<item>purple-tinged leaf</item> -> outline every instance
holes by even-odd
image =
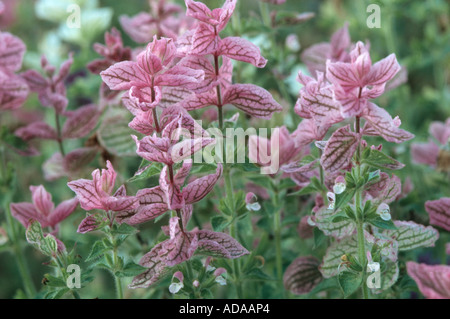
[[[401,143],[408,140],[412,139],[414,135],[404,130],[399,128],[400,123],[398,119],[392,119],[388,112],[374,104],[369,102],[362,116],[375,131],[388,142]]]
[[[325,148],[324,152],[321,158],[321,164],[324,169],[330,173],[335,173],[349,165],[360,141],[359,136],[355,133],[350,131],[350,124],[335,131],[328,141]]]
[[[40,121],[36,122],[30,124],[15,131],[15,135],[26,141],[36,138],[43,139],[57,140],[58,139],[56,131],[50,126],[44,122]]]
[[[197,232],[198,238],[198,248],[197,253],[219,258],[223,258],[234,259],[249,254],[248,250],[246,249],[233,238],[225,233],[209,231],[210,230],[200,230]]]
[[[223,167],[219,162],[215,174],[211,174],[197,179],[189,184],[185,187],[183,189],[182,193],[187,205],[188,204],[191,204],[199,201],[205,197],[209,192],[211,192],[214,186],[220,177],[222,173]]]
[[[136,214],[127,221],[128,224],[133,225],[143,223],[156,218],[164,213],[169,210],[167,202],[167,198],[165,193],[160,186],[157,186],[153,188],[139,190],[136,195],[139,200],[139,206],[136,211]]]
[[[219,54],[228,57],[228,58],[244,62],[249,63],[259,68],[264,68],[267,62],[267,60],[262,56],[259,48],[248,40],[238,37],[227,37],[220,42]]]
[[[442,265],[432,265],[420,264],[413,262],[408,262],[406,263],[408,275],[412,277],[417,284],[419,289],[426,298],[433,299],[450,299],[450,266]]]
[[[430,224],[435,226],[440,227],[450,232],[450,198],[439,198],[441,199],[430,201],[425,202],[425,208],[429,215],[430,219]]]
[[[150,82],[148,76],[144,72],[135,62],[127,61],[123,61],[113,65],[106,70],[100,73],[103,80],[112,90],[124,90],[129,89],[133,86],[142,86]]]
[[[86,136],[97,124],[100,113],[96,105],[87,105],[78,109],[74,112],[69,115],[62,129],[62,138],[67,139],[80,138]]]
[[[52,200],[52,197],[50,193],[46,191],[42,184],[41,186],[30,186],[30,190],[32,194],[32,201],[39,213],[46,217],[50,215],[54,208],[54,204]]]
[[[77,232],[83,234],[93,231],[97,230],[102,224],[102,220],[99,214],[94,214],[92,215],[87,215],[81,222],[78,227]]]
[[[259,118],[270,119],[273,113],[282,111],[282,106],[274,100],[272,96],[269,92],[262,88],[252,84],[236,84],[230,86],[223,97],[223,104],[232,104],[246,113]]]
[[[320,264],[319,260],[317,258],[310,256],[305,257],[300,257],[294,260],[287,268],[284,274],[283,278],[284,288],[294,294],[298,295],[307,294],[316,286],[322,281],[323,277],[318,268]]]
[[[80,203],[81,208],[86,210],[99,209],[103,209],[103,204],[98,196],[96,188],[93,181],[85,179],[80,179],[75,181],[72,181],[67,184],[70,189],[75,192]]]
[[[63,160],[63,166],[67,172],[76,172],[80,170],[90,163],[94,160],[98,152],[98,147],[84,147],[72,151],[65,156]]]

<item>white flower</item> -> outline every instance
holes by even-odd
[[[346,184],[344,183],[337,183],[333,186],[333,190],[335,194],[340,194],[344,192],[346,188]]]
[[[218,276],[215,278],[215,282],[216,282],[223,286],[226,285],[227,285],[226,279],[222,276]]]
[[[390,210],[389,206],[385,203],[383,203],[379,205],[377,209],[377,213],[383,220],[387,221],[391,220]]]
[[[175,294],[179,292],[184,286],[183,283],[179,282],[180,283],[172,283],[169,287],[169,289],[170,293]]]
[[[368,262],[368,267],[371,272],[376,272],[380,270],[380,264],[377,262],[370,262],[369,264]]]

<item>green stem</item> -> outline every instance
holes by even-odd
[[[63,157],[65,156],[65,153],[63,144],[61,134],[61,129],[59,117],[59,115],[55,110],[55,120],[57,131],[57,140],[60,152]]]
[[[276,250],[276,261],[277,277],[280,284],[282,284],[283,280],[282,254],[281,243],[281,218],[282,206],[279,202],[279,194],[277,189],[274,198],[274,204],[275,208],[274,221],[275,236]],[[284,289],[283,290],[284,293]]]
[[[233,189],[231,175],[229,168],[225,164],[224,174],[226,193],[226,197],[228,201],[228,204],[233,213],[236,214],[235,210],[235,206]],[[233,259],[234,276],[237,296],[238,299],[242,299],[243,294],[242,293],[242,288],[241,283],[239,278],[240,276],[240,263],[238,259]],[[230,225],[230,236],[237,239],[237,216],[234,214],[232,223]]]
[[[117,299],[123,299],[123,291],[121,278],[117,276],[114,274],[115,279],[116,291],[117,295]],[[114,242],[113,258],[115,266],[116,265],[118,264],[118,256],[117,252],[118,248]]]
[[[115,280],[116,291],[116,295],[117,299],[123,299],[123,294],[122,281],[120,277],[116,276],[115,272],[117,271],[118,259],[118,246],[114,236],[112,235],[110,231],[109,230],[108,236],[113,245],[112,258],[113,256],[113,267],[112,274]]]
[[[362,189],[357,189],[355,196],[355,204],[357,220],[357,233],[358,251],[359,261],[362,266],[363,278],[362,291],[364,299],[368,299],[368,291],[367,286],[365,281],[366,273],[366,262],[367,264],[365,247],[364,224],[364,216],[363,216],[357,212],[362,210]],[[357,149],[356,157],[357,173],[358,180],[361,176],[361,163],[360,165],[361,157],[361,148],[359,142]],[[360,117],[356,116],[356,133],[359,134],[360,132]],[[361,89],[360,92],[361,95]]]

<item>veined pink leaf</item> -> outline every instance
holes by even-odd
[[[182,166],[177,172],[174,177],[174,181],[175,185],[177,185],[182,186],[184,183],[186,179],[189,174],[192,167],[192,160],[190,159],[184,161]]]
[[[209,231],[210,230],[200,230],[197,232],[198,238],[198,248],[197,252],[200,254],[204,254],[208,256],[223,258],[234,259],[249,254],[248,250],[246,249],[233,238],[225,233]]]
[[[97,194],[96,188],[93,181],[85,179],[80,179],[75,181],[72,181],[67,184],[70,189],[75,192],[80,203],[81,208],[86,210],[99,209],[103,209],[103,204]]]
[[[197,94],[191,95],[191,96],[185,99],[180,101],[176,105],[181,107],[187,110],[188,111],[194,110],[206,107],[212,105],[218,105],[217,96],[214,91],[206,91],[208,92]]]
[[[80,138],[85,136],[96,126],[100,113],[96,105],[87,105],[78,109],[70,115],[64,124],[62,131],[62,138],[65,139]]]
[[[127,61],[123,61],[113,65],[106,70],[100,73],[103,80],[112,90],[122,90],[129,89],[133,86],[140,86],[144,85],[150,82],[147,75],[144,72],[135,62]]]
[[[425,208],[429,215],[430,219],[430,224],[440,227],[450,232],[450,198],[439,198],[441,199],[430,201],[425,202]]]
[[[162,93],[160,88],[156,87],[152,88],[148,86],[144,87],[139,87],[133,86],[129,91],[129,98],[131,102],[139,107],[143,111],[148,111],[153,109],[157,106],[160,101],[162,97]]]
[[[399,143],[412,139],[414,135],[398,127],[400,123],[391,117],[388,112],[374,104],[369,102],[362,116],[379,135],[383,137],[386,141],[390,142]]]
[[[441,122],[432,122],[429,128],[429,132],[440,144],[445,145],[446,145],[450,137],[450,118],[448,119],[447,119],[445,123]]]
[[[128,224],[133,225],[139,224],[153,219],[161,215],[169,210],[167,202],[167,198],[165,193],[160,186],[157,186],[153,188],[139,190],[136,195],[137,198],[139,198],[139,206],[136,211],[136,214],[127,221]]]
[[[295,141],[296,147],[302,147],[311,143],[315,141],[321,141],[325,136],[330,126],[331,125],[317,125],[316,121],[312,119],[303,119],[299,124],[296,130],[292,135]]]
[[[76,172],[83,168],[87,165],[94,160],[98,152],[98,147],[83,147],[72,151],[65,156],[63,160],[63,166],[66,171],[71,172]]]
[[[331,173],[334,173],[345,167],[349,165],[360,140],[359,136],[355,133],[350,131],[350,124],[335,131],[328,141],[324,150],[324,152],[321,158],[321,164],[325,170]]]
[[[211,174],[197,179],[189,184],[185,187],[183,189],[182,193],[187,205],[188,204],[191,204],[199,201],[205,197],[209,192],[211,192],[214,186],[222,174],[223,168],[222,164],[218,163],[217,169],[215,174]]]
[[[192,46],[189,54],[197,55],[201,55],[203,56],[209,54],[213,54],[220,50],[220,38],[216,35],[212,26],[205,24],[200,24],[197,28],[192,38]]]
[[[48,223],[51,225],[55,225],[66,219],[69,215],[73,213],[77,207],[79,202],[77,198],[71,198],[73,199],[66,200],[60,203],[51,213],[48,217]]]
[[[41,186],[30,186],[30,190],[32,194],[32,200],[34,205],[40,214],[47,217],[54,209],[54,204],[52,201],[52,197],[50,193],[46,191],[42,184]]]
[[[36,92],[42,92],[48,85],[48,80],[43,77],[40,73],[35,70],[28,70],[20,74],[20,75],[27,83],[31,91]]]
[[[174,217],[170,219],[170,226],[171,230],[170,235],[170,240],[163,242],[163,254],[168,254],[165,258],[166,265],[173,266],[181,263],[191,258],[197,249],[198,245],[198,239],[197,234],[192,232],[188,233],[180,230],[178,226],[178,217]]]
[[[40,121],[36,122],[30,124],[15,131],[15,135],[26,141],[36,138],[42,139],[46,139],[57,140],[57,134],[55,130],[45,122]]]
[[[29,224],[30,224],[30,220],[41,220],[39,212],[36,210],[35,206],[31,203],[11,203],[10,206],[11,211],[11,215],[19,221],[24,227],[28,228]]]
[[[294,294],[300,295],[308,293],[316,286],[322,281],[323,277],[318,268],[320,264],[319,260],[312,256],[305,257],[300,257],[294,260],[287,268],[285,272],[283,278],[284,288]]]
[[[265,67],[267,60],[262,56],[259,48],[248,40],[238,37],[227,37],[220,42],[219,54],[235,60],[246,62],[251,64],[259,68]]]
[[[150,136],[144,137],[140,142],[136,136],[132,136],[136,143],[137,149],[136,153],[140,156],[149,161],[154,162],[160,162],[168,164],[172,164],[170,157],[167,153],[171,145],[169,138],[159,138],[155,136]]]
[[[15,36],[7,32],[2,32],[0,35],[0,68],[14,72],[19,70],[22,66],[22,62],[26,47],[22,40]]]
[[[371,68],[365,79],[368,84],[372,86],[383,85],[383,86],[397,74],[400,70],[400,66],[396,58],[395,54],[392,54],[387,57],[375,63]]]
[[[412,277],[417,284],[419,289],[426,298],[435,299],[450,299],[450,266],[442,265],[432,265],[420,264],[413,262],[408,262],[406,263],[408,275]]]
[[[262,88],[252,84],[236,84],[230,86],[223,97],[223,104],[232,104],[246,113],[259,118],[269,119],[273,113],[282,111],[282,106],[274,100],[272,96],[269,92]]]
[[[215,143],[215,139],[211,138],[204,138],[200,138],[190,139],[186,139],[174,145],[171,150],[170,156],[173,163],[177,163],[183,161],[188,158],[189,158],[202,149],[207,146]]]
[[[92,214],[94,215],[89,215],[84,218],[79,225],[77,231],[79,233],[84,234],[88,232],[94,231],[99,228],[102,222],[102,221],[99,214]]]
[[[190,89],[194,89],[204,78],[204,70],[196,70],[179,65],[174,66],[162,74],[157,76],[154,83],[155,86],[171,86],[182,87]]]
[[[159,243],[148,253],[143,256],[138,264],[148,268],[145,272],[135,277],[129,287],[133,289],[138,288],[146,288],[153,284],[163,277],[166,273],[168,271],[168,267],[165,262],[163,258],[161,257],[163,248],[162,247],[162,243]]]

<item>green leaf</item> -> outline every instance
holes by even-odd
[[[45,281],[45,285],[49,287],[53,287],[60,288],[67,287],[67,283],[63,279],[56,277],[53,276],[49,274],[44,275],[44,276],[47,280]]]
[[[315,249],[321,246],[321,244],[325,242],[327,237],[318,227],[314,227],[313,231],[314,241],[314,246],[313,248]]]
[[[253,163],[234,163],[236,164],[232,164],[231,168],[235,168],[241,171],[246,172],[259,172],[261,168],[257,166]]]
[[[139,167],[138,173],[142,168],[143,172],[142,170],[139,175],[135,175],[129,179],[128,180],[127,182],[133,183],[134,182],[148,179],[153,176],[158,175],[159,175],[163,167],[163,163],[153,163],[149,164],[145,161],[148,165],[144,168]]]
[[[367,156],[366,157],[362,159],[362,163],[376,168],[392,170],[397,170],[403,168],[405,165],[396,160],[380,151],[372,149],[371,149],[369,153],[365,155]]]
[[[63,288],[50,291],[43,297],[46,299],[59,299],[63,297],[64,295],[70,291],[70,289],[66,287],[67,288]]]
[[[211,218],[211,222],[213,230],[217,232],[220,232],[226,228],[230,223],[230,221],[226,218],[222,216],[215,216]]]
[[[97,258],[104,254],[109,249],[104,245],[103,241],[96,241],[92,247],[92,248],[87,258],[86,259],[87,262]]]
[[[326,187],[321,184],[319,180],[315,177],[314,176],[311,180],[310,184],[300,190],[300,191],[289,194],[289,196],[298,195],[305,195],[309,194],[323,191],[327,192],[327,191]]]
[[[336,211],[348,203],[354,196],[356,192],[356,190],[347,188],[344,192],[340,194],[336,194],[334,209]]]
[[[111,231],[112,234],[115,235],[131,235],[137,232],[137,229],[125,223],[122,223],[118,228]]]
[[[354,293],[361,285],[363,281],[363,279],[362,272],[358,273],[356,273],[348,271],[343,271],[339,274],[338,279],[338,281],[342,291],[343,292],[345,297],[347,297]]]
[[[269,280],[273,280],[273,278],[265,273],[259,268],[253,268],[246,273],[245,276],[248,279],[254,279]]]
[[[377,215],[374,219],[371,219],[367,221],[374,226],[379,228],[382,229],[392,230],[396,230],[397,228],[394,223],[390,220],[386,221],[381,218],[381,217]]]

